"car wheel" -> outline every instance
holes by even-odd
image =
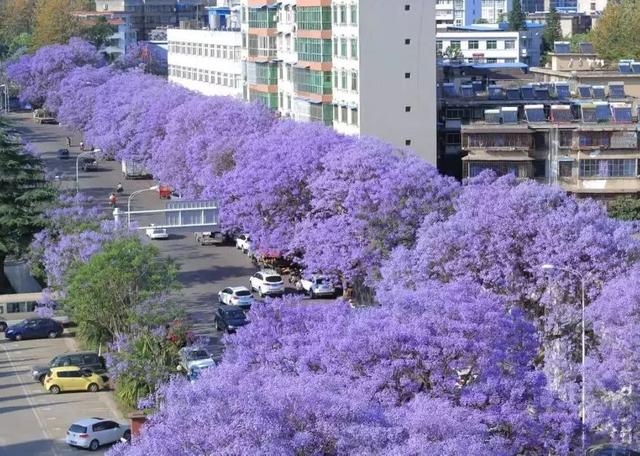
[[[218,303],[220,304],[224,304],[221,296],[222,295],[218,295]]]
[[[99,386],[97,384],[93,383],[91,383],[88,387],[88,391],[94,393],[99,391]]]
[[[315,297],[314,293],[312,288],[310,288],[308,294],[310,299],[314,299]]]
[[[131,432],[130,430],[126,430],[123,435],[123,437],[126,441],[130,443],[131,441]]]
[[[98,440],[94,440],[96,439],[92,440],[89,446],[89,450],[94,451],[95,451],[99,448],[99,444]]]
[[[222,330],[221,329],[219,324],[218,321],[215,321],[215,329],[218,331]]]
[[[264,298],[265,294],[263,293],[262,289],[259,288],[258,291],[260,298]]]
[[[59,394],[61,390],[60,391],[60,387],[56,385],[52,385],[49,389],[49,392],[53,394]]]
[[[44,379],[45,381],[46,374],[43,374],[39,376],[38,381],[42,384],[44,384]]]
[[[15,340],[17,341],[21,341],[23,338],[21,334],[19,334],[15,336]]]
[[[59,334],[55,331],[51,331],[48,333],[48,337],[52,339],[57,337],[58,335]]]
[[[0,322],[0,332],[5,332],[7,328],[7,324],[3,322]]]

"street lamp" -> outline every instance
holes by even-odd
[[[128,198],[127,213],[127,227],[130,228],[130,221],[131,203],[133,196],[140,193],[148,191],[158,191],[159,189],[159,185],[154,185],[154,186],[144,189],[139,190],[132,192]]]
[[[581,374],[582,378],[581,385],[581,414],[582,434],[581,432],[582,447],[583,455],[585,448],[585,434],[586,412],[586,371],[585,366],[586,348],[585,325],[585,281],[584,276],[580,273],[571,269],[561,267],[550,264],[544,264],[539,267],[544,270],[559,270],[565,272],[578,278],[580,282],[581,294],[581,361]]]
[[[4,84],[0,84],[0,88],[3,89],[4,97],[3,102],[5,113],[9,114],[9,102],[8,89],[8,85]]]
[[[79,193],[79,162],[80,158],[89,154],[93,153],[93,151],[84,151],[86,152],[82,152],[77,156],[76,161],[76,193]]]

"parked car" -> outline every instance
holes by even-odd
[[[257,291],[261,297],[268,295],[276,295],[280,296],[284,294],[284,282],[282,278],[275,270],[265,269],[254,274],[250,279],[250,289],[253,291]]]
[[[85,157],[81,159],[80,164],[81,169],[85,172],[98,170],[98,164],[97,160],[87,157]]]
[[[131,437],[131,433],[129,425],[123,424],[97,417],[93,417],[80,420],[73,423],[69,428],[66,435],[66,443],[71,446],[86,448],[95,451],[103,445],[119,442],[123,439],[130,441]]]
[[[215,366],[215,362],[212,358],[212,356],[205,348],[185,347],[179,350],[180,365],[187,373],[197,367],[201,369]]]
[[[6,320],[2,317],[0,317],[0,332],[5,332],[8,326]]]
[[[253,297],[250,291],[245,287],[241,286],[239,287],[228,287],[223,289],[219,291],[218,296],[219,303],[229,305],[233,305],[238,306],[244,309],[248,309],[253,303]]]
[[[216,311],[214,318],[214,323],[217,331],[225,331],[229,333],[234,332],[238,328],[247,324],[248,321],[243,310],[235,306],[220,305]]]
[[[240,234],[242,235],[237,236],[235,241],[236,243],[236,248],[241,249],[244,253],[248,253],[252,250],[253,246],[252,242],[249,236],[245,234]]]
[[[103,377],[103,380],[108,381],[108,377],[105,375],[101,375],[106,372],[106,363],[103,357],[94,352],[85,351],[85,352],[66,353],[55,357],[50,361],[48,366],[36,366],[32,368],[32,375],[33,379],[43,383],[47,372],[52,368],[56,367],[71,366],[89,369]]]
[[[19,341],[24,339],[47,338],[54,338],[58,337],[62,334],[64,329],[62,323],[59,322],[50,318],[33,318],[24,320],[17,324],[9,327],[5,330],[5,337],[10,340],[15,341],[15,340]]]
[[[68,159],[70,155],[70,154],[68,149],[59,149],[57,152],[57,154],[58,158],[63,159]]]
[[[146,235],[151,239],[168,239],[169,236],[167,230],[164,228],[160,228],[150,227],[145,230]]]
[[[587,456],[640,456],[640,451],[634,450],[627,447],[620,446],[607,444],[602,444],[591,447],[587,450]]]
[[[63,367],[56,367],[49,369],[45,377],[43,385],[47,391],[53,394],[57,394],[61,392],[76,391],[83,391],[96,392],[107,388],[107,384],[104,380],[102,376],[86,368],[82,368],[74,366],[65,366]]]
[[[312,275],[311,277],[300,279],[296,285],[296,288],[303,291],[311,297],[312,299],[318,296],[328,296],[335,297],[336,293],[336,289],[331,281],[327,276],[319,275]]]
[[[195,232],[194,235],[195,241],[201,245],[223,245],[229,242],[228,236],[220,232]]]

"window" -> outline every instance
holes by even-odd
[[[337,89],[338,87],[338,72],[334,70],[333,73],[333,87]]]
[[[497,49],[497,41],[495,40],[487,40],[486,45],[487,43],[487,49]]]
[[[636,160],[632,159],[601,159],[586,159],[580,161],[580,177],[632,177],[636,176]]]
[[[351,90],[355,92],[357,92],[358,88],[358,74],[355,70],[351,72]]]
[[[461,42],[458,40],[453,40],[450,42],[450,46],[453,50],[454,48],[461,49]]]
[[[590,6],[591,11],[596,11],[596,3],[591,1]]]
[[[352,4],[350,7],[350,21],[352,25],[356,25],[358,22],[358,13],[357,8],[358,8],[356,4]]]
[[[406,139],[405,142],[405,146],[411,146],[411,141],[410,139]]]
[[[355,126],[359,125],[358,124],[358,109],[356,108],[352,108],[351,111],[351,124]]]
[[[436,50],[438,51],[442,51],[443,47],[443,44],[441,40],[437,40],[436,43]]]
[[[336,37],[333,41],[333,54],[337,56],[339,55],[338,52],[338,40]]]
[[[537,159],[533,161],[533,167],[534,177],[545,177],[546,175],[546,160],[542,159]]]
[[[477,40],[469,40],[468,43],[468,49],[479,49],[479,41]]]
[[[410,5],[409,4],[405,4],[404,6],[404,10],[407,11],[411,10],[410,9]]]
[[[559,146],[562,147],[570,147],[572,143],[572,139],[573,133],[572,131],[560,131],[559,134]]]
[[[407,112],[407,113],[411,111],[411,106],[405,106],[405,112]]]
[[[340,41],[340,53],[341,57],[346,58],[348,57],[347,52],[347,42],[346,38],[341,38]]]
[[[405,45],[410,45],[411,41],[409,38],[406,38],[404,41]]]
[[[340,8],[340,22],[341,24],[345,24],[347,23],[346,16],[346,5],[342,5],[338,8]]]
[[[461,134],[459,133],[447,133],[446,138],[446,145],[460,145],[461,143]]]
[[[336,105],[334,105],[333,108],[333,116],[334,120],[339,121],[339,107]]]
[[[346,70],[342,70],[341,73],[341,89],[347,90],[347,74]]]
[[[348,111],[346,106],[342,106],[341,109],[341,122],[346,123],[348,123],[347,115]]]
[[[486,63],[497,63],[497,59],[495,58],[487,58],[486,61]]]
[[[359,59],[358,58],[358,42],[357,38],[352,38],[351,41],[351,58],[355,60]]]
[[[337,5],[333,5],[333,23],[336,24],[338,23],[338,9]]]
[[[572,177],[572,173],[573,163],[572,161],[560,161],[559,164],[559,176],[567,178]]]
[[[405,79],[410,79],[411,75],[411,73],[407,72],[405,72]]]
[[[515,40],[505,40],[505,49],[515,49]]]

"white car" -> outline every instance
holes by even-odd
[[[250,279],[250,289],[258,292],[261,297],[268,295],[283,295],[285,290],[283,278],[274,270],[266,269],[267,270],[262,270],[254,274]]]
[[[150,227],[145,230],[146,235],[151,239],[168,239],[169,236],[166,229],[162,228],[160,228]]]
[[[312,299],[319,296],[329,296],[334,297],[336,294],[336,290],[332,282],[327,276],[319,275],[313,275],[307,279],[303,278],[295,286],[300,290],[302,290],[312,298]]]
[[[217,365],[212,358],[210,353],[205,348],[185,347],[179,350],[180,365],[188,372],[196,368],[203,369]]]
[[[248,308],[252,305],[253,301],[253,297],[250,291],[244,286],[238,287],[228,287],[223,289],[219,291],[218,296],[219,303],[229,305],[235,305],[244,308]]]
[[[236,248],[240,249],[241,250],[245,253],[249,253],[252,251],[253,245],[251,240],[249,236],[245,234],[240,234],[235,240],[236,244]]]
[[[131,434],[129,425],[125,424],[121,424],[111,420],[94,417],[81,420],[74,423],[68,429],[65,440],[68,445],[78,447],[87,448],[93,451],[97,450],[100,446],[116,442],[120,442],[122,438],[130,442]]]

